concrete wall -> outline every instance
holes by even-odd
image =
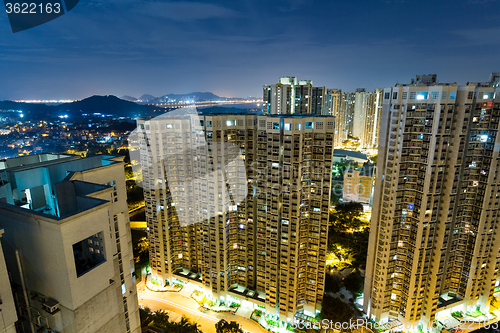
[[[14,325],[17,320],[17,316],[12,293],[10,283],[3,252],[1,244],[0,245],[0,304],[0,332],[4,333],[16,333]],[[4,231],[0,228],[0,244],[2,241],[2,235]]]

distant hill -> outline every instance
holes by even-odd
[[[127,95],[125,95],[121,97],[121,99],[134,102],[137,101],[137,98]]]
[[[158,102],[179,101],[194,101],[192,102],[204,101],[225,100],[226,98],[218,96],[210,92],[195,92],[188,94],[170,94],[164,95],[158,98],[157,97]]]
[[[150,101],[149,102],[156,100],[156,97],[153,96],[148,94],[145,94],[143,95],[138,99],[146,102]]]
[[[140,114],[152,110],[153,106],[140,105],[136,103],[124,100],[112,95],[103,96],[95,95],[79,101],[57,105],[55,107],[61,111],[79,111],[83,113],[102,113],[111,114],[119,116],[123,116],[132,114]]]
[[[21,103],[10,101],[0,101],[0,111],[15,110],[21,110],[25,115],[25,119],[44,119],[57,118],[60,114],[73,113],[79,114],[88,113],[100,113],[113,115],[119,117],[131,117],[135,118],[145,116],[152,115],[154,110],[158,111],[162,109],[168,110],[164,108],[148,105],[143,105],[121,99],[115,96],[110,95],[104,96],[95,95],[78,101],[56,105],[50,105],[30,103]]]
[[[190,102],[211,101],[238,100],[238,98],[228,98],[219,96],[214,94],[210,92],[193,92],[186,94],[167,94],[157,97],[147,94],[141,96],[138,100],[140,100],[140,103],[160,103],[177,102],[181,101],[185,102],[189,101]],[[128,96],[124,96],[123,99],[132,100],[133,97]]]

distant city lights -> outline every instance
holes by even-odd
[[[14,102],[23,103],[40,103],[44,104],[49,103],[58,103],[56,104],[63,103],[71,103],[77,101],[75,100],[14,100]]]

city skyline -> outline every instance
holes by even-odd
[[[404,1],[346,2],[335,3],[294,1],[273,3],[255,2],[146,2],[139,4],[132,1],[115,2],[95,0],[81,3],[65,16],[41,26],[15,34],[11,34],[6,15],[0,15],[0,29],[2,36],[0,55],[4,84],[0,86],[0,99],[78,99],[96,94],[132,95],[137,97],[145,93],[157,95],[195,91],[212,91],[220,96],[235,97],[259,96],[262,82],[273,82],[276,77],[291,75],[313,80],[317,85],[351,91],[361,87],[370,91],[393,84],[417,73],[438,73],[442,82],[457,82],[478,81],[492,71],[498,70],[499,35],[500,27],[496,24],[500,2],[495,0],[469,0],[458,3],[449,1],[415,3]],[[418,22],[399,29],[409,18]],[[474,22],[486,22],[479,28]],[[300,66],[298,59],[307,59]]]

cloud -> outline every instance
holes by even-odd
[[[215,18],[220,18],[237,17],[241,14],[231,9],[221,6],[213,4],[197,2],[148,2],[141,4],[141,13],[148,15],[169,19],[176,21],[187,21],[208,19]]]
[[[461,37],[467,41],[469,45],[496,45],[500,44],[500,27],[489,27],[491,28],[467,29],[462,29],[453,31],[453,33]]]

